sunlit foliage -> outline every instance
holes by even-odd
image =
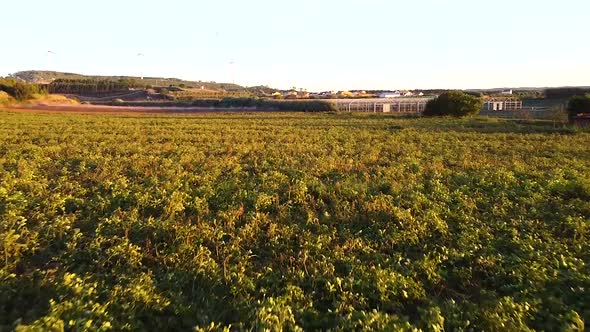
[[[0,330],[47,331],[195,330],[200,331],[247,330],[265,331],[350,330],[501,331],[552,330],[583,331],[590,318],[590,148],[590,133],[542,124],[473,119],[399,119],[383,115],[295,114],[220,114],[176,116],[130,115],[36,114],[1,112],[0,121]]]

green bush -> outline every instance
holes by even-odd
[[[165,107],[175,106],[182,107],[226,108],[254,108],[258,110],[273,111],[319,112],[333,112],[337,111],[335,105],[326,101],[318,100],[296,100],[290,101],[268,100],[256,98],[240,98],[231,97],[220,99],[196,99],[191,101],[177,100],[173,102],[165,101],[148,102],[142,101],[125,101],[119,100],[103,103],[101,104],[124,106],[142,106]]]
[[[14,98],[19,101],[23,101],[34,98],[34,94],[41,94],[46,93],[45,89],[35,84],[30,84],[17,81],[13,79],[0,79],[0,91],[4,91]]]
[[[210,99],[200,99],[192,101],[192,106],[203,107],[234,108],[253,107],[263,110],[295,111],[308,112],[321,112],[336,111],[335,107],[333,104],[323,101],[312,100],[298,101],[284,101],[268,100],[253,98],[225,98],[220,100]]]
[[[314,100],[316,101],[267,101],[266,103],[272,108],[277,110],[290,111],[315,112],[325,112],[336,111],[335,105],[325,101],[320,101]]]
[[[423,114],[426,116],[453,116],[458,117],[474,115],[478,114],[481,109],[483,101],[477,97],[469,95],[460,91],[453,91],[451,92],[446,92],[442,94],[437,98],[430,101],[428,103]]]
[[[572,87],[563,87],[561,88],[554,88],[546,89],[544,92],[545,97],[549,99],[566,99],[575,96],[579,95],[583,95],[587,93],[590,93],[590,89],[586,88]]]
[[[580,95],[572,97],[569,101],[568,106],[568,113],[570,118],[574,117],[581,113],[590,113],[590,94],[585,94],[584,96]]]

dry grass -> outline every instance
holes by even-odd
[[[5,92],[4,91],[0,91],[0,105],[8,105],[13,103],[14,102],[14,98],[13,98]]]
[[[30,103],[37,104],[60,105],[79,105],[79,102],[77,100],[69,98],[63,95],[55,94],[49,94],[47,95],[35,95],[35,98],[27,102]]]
[[[5,106],[31,106],[40,105],[55,106],[76,105],[80,105],[79,101],[67,97],[63,95],[51,94],[46,95],[44,94],[35,94],[32,99],[23,102],[19,102],[14,98],[4,91],[0,91],[0,105]]]

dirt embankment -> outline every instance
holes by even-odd
[[[0,106],[4,108],[30,108],[42,106],[56,105],[59,106],[74,106],[79,105],[79,101],[67,97],[62,95],[52,94],[35,94],[31,99],[24,101],[19,101],[14,98],[8,94],[0,90]]]
[[[79,100],[82,102],[111,102],[118,99],[124,101],[132,102],[137,101],[161,101],[172,100],[172,97],[166,95],[148,91],[149,90],[137,90],[133,91],[129,91],[109,93],[102,93],[88,94],[78,95],[74,94],[68,95]]]

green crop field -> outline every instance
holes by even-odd
[[[541,122],[511,122],[503,120],[398,118],[384,115],[317,114],[286,113],[169,115],[123,114],[118,115],[0,112],[0,331],[212,330],[259,331],[341,330],[508,331],[542,330],[583,331],[590,323],[590,132]]]

